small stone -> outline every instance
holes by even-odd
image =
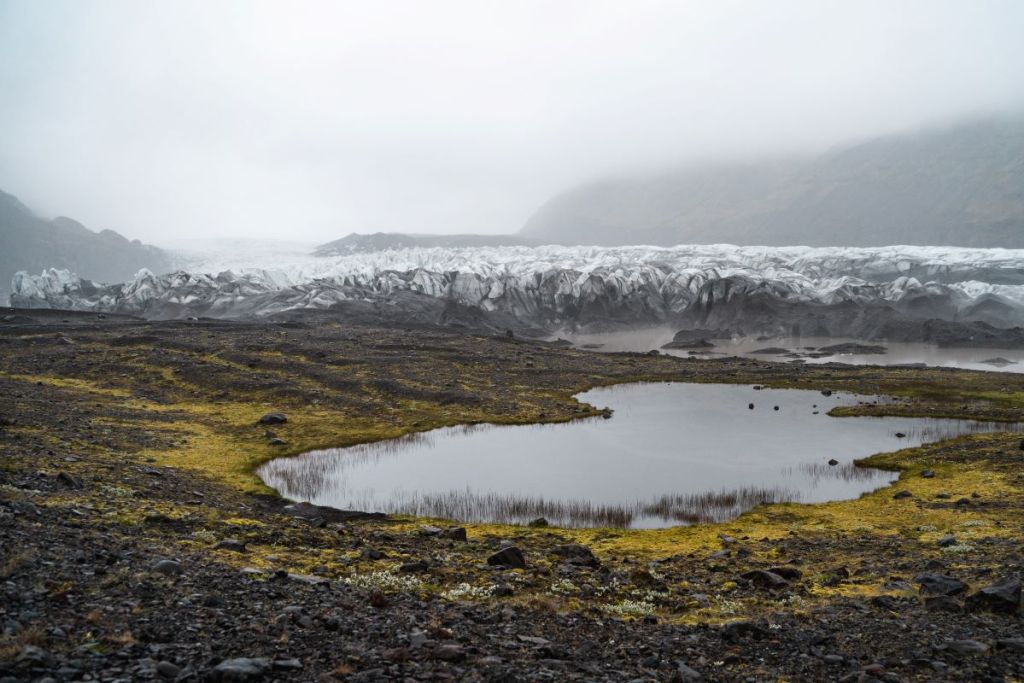
[[[1024,653],[1024,638],[1004,638],[996,641],[995,649],[998,651],[1005,651],[1019,653]]]
[[[528,525],[529,527],[540,528],[545,528],[549,526],[549,523],[547,519],[543,517],[539,517],[529,522]]]
[[[299,659],[293,658],[289,658],[287,659],[281,659],[273,661],[272,665],[275,670],[290,671],[296,671],[304,669],[302,663]]]
[[[182,566],[178,561],[167,559],[163,559],[156,562],[152,567],[152,571],[167,575],[174,575],[181,574],[183,570]]]
[[[173,679],[177,678],[181,671],[180,667],[171,662],[165,661],[160,661],[156,666],[156,671],[161,677],[174,680]]]
[[[752,583],[754,585],[763,588],[773,589],[782,588],[789,584],[782,576],[770,571],[760,570],[752,570],[741,575],[741,578]]]
[[[246,544],[238,539],[228,538],[229,539],[224,539],[215,544],[214,549],[222,549],[242,553],[247,552]]]
[[[748,409],[750,410],[754,410],[755,406],[755,404],[753,403],[749,403],[748,405]]]
[[[386,556],[385,553],[377,549],[370,547],[366,547],[361,552],[361,556],[366,559],[373,560],[378,560],[382,559]]]
[[[493,554],[487,558],[487,564],[493,566],[502,566],[510,568],[526,568],[526,563],[525,558],[521,550],[514,546],[509,546]]]
[[[957,613],[962,611],[962,606],[954,597],[943,595],[938,596],[926,597],[924,601],[925,608],[930,611],[937,612],[942,612]]]
[[[929,469],[925,469],[921,473],[922,478],[930,479],[935,477],[935,472]]]
[[[492,590],[492,594],[496,597],[509,597],[514,595],[514,591],[512,587],[507,584],[499,584],[494,586]]]
[[[406,573],[411,573],[427,571],[429,568],[429,564],[423,560],[418,560],[416,561],[408,562],[404,563],[399,566],[399,571]]]
[[[272,424],[282,424],[287,422],[287,417],[282,413],[276,412],[272,412],[264,415],[260,418],[258,422],[265,425]]]
[[[268,440],[268,445],[275,446],[279,446],[288,445],[286,440],[276,437],[275,437]]]
[[[446,644],[438,647],[434,650],[433,656],[437,659],[448,662],[458,662],[464,660],[466,656],[465,652],[461,646],[454,644]]]
[[[901,439],[906,438],[906,434],[902,432],[896,432],[894,436]]]
[[[750,621],[746,620],[738,620],[727,623],[723,628],[721,632],[723,639],[733,643],[748,638],[760,638],[766,633],[762,628]]]
[[[835,459],[831,459],[828,461],[828,465],[833,466],[839,465],[839,461]]]
[[[984,654],[989,651],[989,646],[976,640],[965,639],[953,641],[947,644],[947,650],[955,654],[962,656],[968,656]]]
[[[62,471],[56,476],[57,482],[61,484],[67,488],[79,490],[85,488],[82,480],[67,473]]]
[[[468,540],[467,530],[463,527],[455,527],[444,530],[443,534],[444,537],[454,541],[465,542]]]
[[[671,680],[683,683],[699,683],[704,680],[703,675],[683,662],[677,662],[677,667]]]
[[[902,490],[893,495],[893,498],[897,500],[909,498],[913,497],[909,491],[905,490]]]
[[[214,676],[223,681],[242,681],[259,680],[271,667],[270,659],[265,658],[236,658],[222,661],[214,669]]]
[[[955,536],[951,534],[947,534],[940,538],[937,543],[939,547],[948,547],[956,545],[957,541]]]

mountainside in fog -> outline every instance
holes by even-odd
[[[697,167],[642,178],[601,180],[554,197],[530,218],[520,234],[546,242],[611,245],[636,244],[663,245],[725,243],[748,245],[872,246],[897,244],[1024,248],[1024,117],[975,122],[938,131],[885,137],[809,159]]]
[[[50,221],[37,217],[14,196],[0,191],[0,302],[5,302],[11,290],[12,279],[16,272],[23,270],[35,275],[50,267],[68,269],[86,278],[106,282],[119,282],[131,279],[140,268],[148,268],[157,272],[165,272],[173,267],[166,253],[155,247],[143,244],[137,240],[130,241],[116,232],[108,230],[93,232],[70,218],[60,217]]]
[[[319,246],[314,252],[314,256],[340,256],[359,253],[369,253],[378,251],[426,247],[442,247],[446,248],[465,247],[526,246],[537,244],[536,240],[517,235],[496,235],[462,234],[441,235],[376,232],[371,234],[352,233],[347,236]]]

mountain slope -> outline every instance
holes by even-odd
[[[990,120],[917,134],[888,136],[809,159],[698,167],[639,178],[611,179],[592,183],[552,198],[529,219],[520,234],[543,241],[600,245],[647,244],[660,245],[722,243],[754,245],[869,246],[897,244],[1024,248],[1024,117]]]
[[[143,244],[136,240],[130,241],[114,231],[106,230],[95,233],[70,218],[62,217],[49,221],[37,217],[14,196],[0,191],[0,302],[5,302],[10,292],[12,278],[17,271],[25,270],[36,275],[45,268],[55,267],[69,270],[84,278],[104,282],[119,282],[131,279],[135,272],[144,267],[160,273],[171,270],[172,264],[167,254],[158,248]]]

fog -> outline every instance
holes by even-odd
[[[1024,4],[1016,1],[740,2],[596,2],[184,2],[0,0],[0,187],[46,215],[69,214],[94,229],[109,228],[156,244],[214,236],[324,241],[352,231],[515,232],[537,206],[557,192],[597,176],[671,164],[819,151],[848,141],[1024,107]]]

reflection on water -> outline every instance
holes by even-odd
[[[855,404],[858,397],[789,390],[755,390],[741,385],[632,384],[593,390],[579,396],[580,400],[615,409],[612,419],[592,419],[557,425],[502,426],[482,425],[447,428],[349,448],[315,451],[296,458],[275,459],[258,470],[262,479],[287,497],[340,508],[476,521],[524,523],[539,517],[563,526],[658,527],[729,519],[765,502],[814,502],[852,498],[894,481],[896,474],[852,465],[854,459],[975,431],[1021,431],[1021,426],[966,421],[907,418],[833,418],[824,414],[834,406]]]
[[[602,352],[629,351],[643,352],[659,348],[663,353],[685,357],[693,355],[709,358],[729,356],[750,356],[764,361],[822,363],[837,362],[858,365],[896,365],[915,364],[976,370],[1024,373],[1024,349],[942,348],[924,343],[886,342],[870,342],[870,345],[880,345],[886,348],[886,354],[838,354],[814,358],[817,349],[837,344],[858,341],[846,338],[812,337],[795,337],[764,339],[745,338],[730,340],[712,340],[714,347],[696,350],[696,354],[687,349],[661,349],[663,345],[672,340],[675,330],[664,327],[657,327],[604,333],[560,335],[580,348]],[[767,347],[785,349],[800,357],[777,354],[765,355],[752,353]]]

